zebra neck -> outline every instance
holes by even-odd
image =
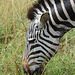
[[[57,0],[59,1],[55,0],[38,0],[38,2],[37,3],[33,5],[33,7],[29,9],[28,14],[28,18],[31,20],[41,16],[44,12],[49,11],[51,20],[53,24],[58,24],[62,22],[60,21],[64,21],[70,19],[74,21],[75,21],[75,4],[73,0]]]

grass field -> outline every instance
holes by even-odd
[[[35,2],[35,0],[0,0],[0,75],[23,75],[22,64],[22,58],[25,47],[25,40],[27,28],[29,24],[29,20],[26,17],[27,12],[28,8],[32,5],[33,2]],[[45,68],[43,72],[43,75],[75,75],[75,29],[72,29],[70,32],[66,33],[64,37],[61,39],[60,48],[57,54],[53,57],[49,63]]]

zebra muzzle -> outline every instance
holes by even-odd
[[[24,73],[28,73],[28,61],[24,59],[22,62],[23,66],[23,69]]]

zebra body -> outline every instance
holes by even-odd
[[[75,0],[38,0],[38,3],[36,4],[31,8],[30,9],[28,13],[28,17],[31,21],[27,32],[26,39],[26,44],[25,51],[23,57],[23,63],[24,71],[27,72],[27,71],[31,74],[29,75],[33,75],[33,73],[36,73],[36,75],[40,75],[42,73],[43,69],[42,63],[45,62],[43,63],[47,64],[51,58],[52,57],[56,54],[59,48],[60,40],[63,35],[67,32],[73,28],[75,28]]]

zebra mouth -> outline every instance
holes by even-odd
[[[23,66],[23,70],[24,74],[27,74],[27,72]]]
[[[24,59],[22,62],[23,66],[23,70],[24,74],[27,74],[28,72],[28,61]]]
[[[43,66],[41,66],[35,70],[32,74],[33,75],[41,75],[44,69]]]

